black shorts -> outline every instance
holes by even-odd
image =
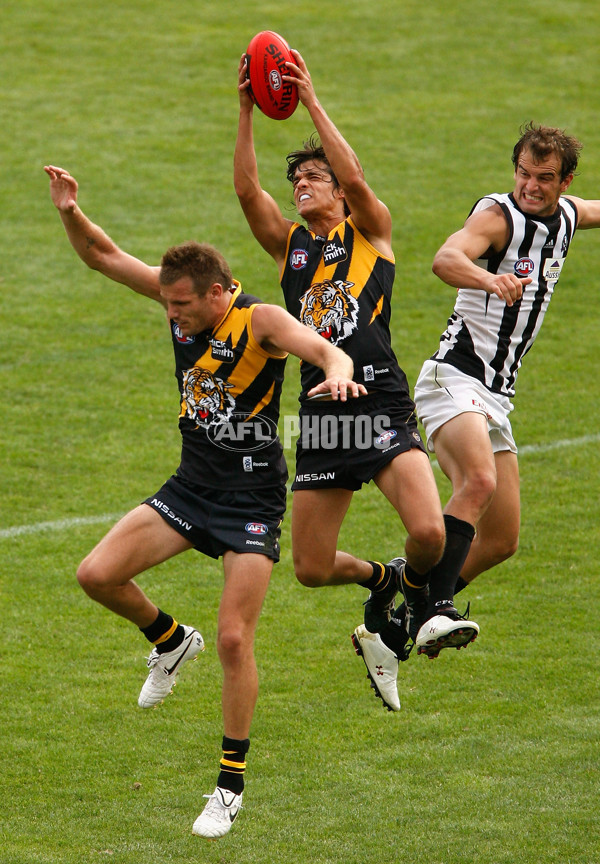
[[[258,490],[231,490],[194,486],[173,475],[156,494],[147,498],[144,502],[158,512],[171,527],[192,543],[197,550],[213,558],[218,558],[227,551],[263,554],[275,562],[279,561],[281,525],[286,507],[286,485],[262,488]]]
[[[307,402],[300,409],[300,434],[296,446],[296,468],[292,490],[340,488],[356,491],[365,483],[369,482],[396,456],[413,448],[427,452],[418,430],[414,404],[407,393],[397,395],[379,393],[343,403],[321,402]]]

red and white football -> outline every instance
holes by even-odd
[[[295,62],[286,40],[274,31],[261,31],[252,38],[246,51],[247,75],[250,81],[250,95],[254,102],[265,115],[273,119],[283,120],[289,118],[294,112],[298,104],[297,86],[281,79],[287,73],[286,61]]]

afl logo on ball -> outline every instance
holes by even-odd
[[[272,70],[269,74],[269,78],[271,86],[272,86],[273,90],[277,91],[281,88],[282,80],[277,70]]]
[[[296,249],[291,252],[290,257],[290,264],[293,270],[301,270],[307,265],[308,261],[308,253],[304,250],[300,249]]]
[[[522,277],[526,277],[531,275],[535,268],[534,262],[529,258],[521,258],[516,262],[514,266],[514,270],[516,275]]]

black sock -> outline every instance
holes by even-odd
[[[445,513],[444,518],[446,533],[446,541],[443,555],[439,562],[432,568],[430,575],[430,609],[433,610],[437,604],[451,602],[456,592],[456,585],[461,570],[467,557],[475,532],[474,527],[469,523]]]
[[[459,593],[467,587],[470,583],[465,581],[461,576],[459,576],[454,589],[454,593],[455,595]]]
[[[182,626],[177,623],[172,617],[159,609],[157,617],[153,623],[145,628],[139,628],[146,638],[155,645],[158,653],[163,653],[173,650],[180,645],[184,638],[185,632]]]
[[[425,594],[430,576],[429,572],[425,574],[419,574],[407,563],[404,569],[402,579],[402,592],[410,603],[415,603],[422,599]]]
[[[238,740],[229,738],[224,735],[222,744],[223,754],[220,763],[221,768],[216,785],[240,795],[244,788],[244,773],[246,766],[245,756],[249,749],[250,745],[250,739]]]
[[[382,641],[396,656],[399,660],[403,660],[407,659],[405,647],[409,637],[405,627],[403,612],[400,618],[393,617],[384,625],[379,634]]]
[[[394,573],[393,568],[387,565],[381,564],[380,562],[368,561],[373,569],[373,575],[366,581],[357,583],[371,591],[378,592],[387,588],[388,584]]]

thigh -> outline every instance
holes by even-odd
[[[101,573],[105,579],[123,584],[138,574],[192,547],[192,545],[167,524],[159,514],[147,505],[141,504],[127,514],[115,524],[85,559],[87,564],[93,566],[97,573]]]
[[[480,542],[490,541],[502,541],[510,545],[517,542],[520,528],[520,482],[517,455],[509,451],[502,451],[495,454],[495,459],[497,479],[496,491],[488,508],[477,524],[477,532]]]
[[[434,434],[433,441],[438,462],[441,468],[452,483],[454,488],[460,488],[469,475],[477,475],[484,471],[495,474],[495,461],[486,418],[483,414],[472,412],[465,412],[444,423]]]
[[[422,450],[414,448],[397,456],[373,478],[376,484],[398,513],[409,534],[420,534],[424,526],[437,522],[443,525],[442,509],[439,494],[429,459]]]
[[[298,490],[293,494],[291,529],[293,553],[295,562],[300,556],[305,558],[318,557],[325,561],[334,560],[340,528],[352,499],[352,491],[344,489],[321,489],[319,490]]]
[[[257,553],[238,553],[229,550],[223,557],[224,576],[225,580],[219,611],[219,632],[239,629],[253,634],[269,585],[274,562],[265,555]]]

